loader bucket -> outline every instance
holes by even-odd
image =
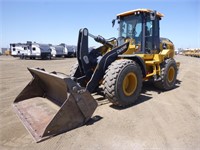
[[[53,73],[49,73],[41,69],[28,68],[33,77],[32,81],[29,83],[17,97],[14,102],[14,109],[16,113],[26,128],[37,142],[44,140],[58,134],[62,133],[80,126],[87,122],[91,117],[97,106],[97,103],[91,95],[85,88],[81,87],[67,75],[60,74],[55,72]]]

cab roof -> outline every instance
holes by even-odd
[[[126,16],[131,15],[137,12],[143,12],[148,13],[153,12],[153,10],[147,9],[137,9],[133,10],[127,11],[116,15],[118,16],[116,17],[122,17]],[[156,15],[161,18],[162,17],[164,17],[164,15],[158,12],[157,11]]]

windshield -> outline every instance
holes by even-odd
[[[142,20],[140,15],[137,16],[133,15],[131,16],[126,16],[120,19],[120,31],[119,35],[120,37],[129,38],[135,39],[136,44],[141,41],[140,39],[142,32]]]

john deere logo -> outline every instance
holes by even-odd
[[[122,53],[126,48],[127,50],[127,44],[126,44],[117,50],[117,54],[118,54]]]

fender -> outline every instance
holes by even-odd
[[[143,77],[143,78],[146,77],[146,73],[147,75],[146,70],[146,66],[144,60],[140,57],[136,55],[132,54],[134,55],[120,55],[117,57],[129,59],[135,61],[140,67],[142,71]]]
[[[123,52],[127,51],[129,44],[129,42],[128,42],[124,44],[116,48],[115,48],[108,52],[104,55],[103,56],[100,61],[97,65],[97,66],[90,80],[87,84],[86,88],[91,94],[99,85],[99,83],[103,77],[105,73],[105,72],[110,64],[116,60],[117,60],[119,55],[125,53]]]

